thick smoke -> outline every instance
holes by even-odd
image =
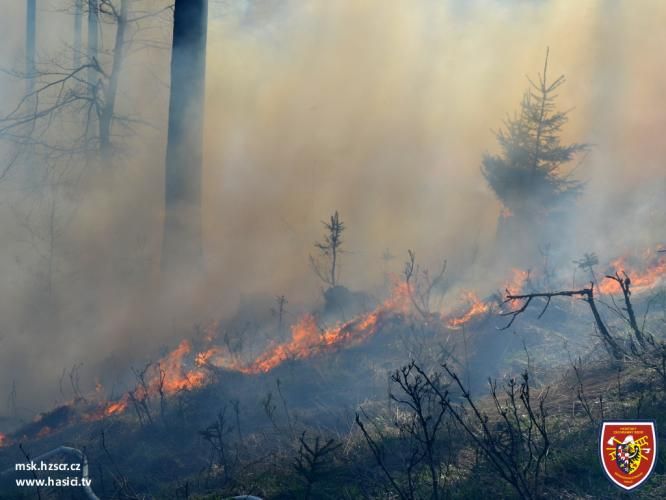
[[[448,257],[452,275],[469,287],[480,287],[489,271],[501,276],[506,270],[493,267],[498,204],[478,169],[483,151],[496,151],[495,131],[517,107],[528,80],[542,69],[546,48],[550,46],[552,75],[566,74],[568,81],[558,96],[561,109],[572,109],[564,140],[593,143],[593,148],[574,173],[588,184],[578,206],[574,237],[565,250],[570,260],[589,250],[608,258],[664,239],[665,77],[660,55],[666,36],[661,24],[666,8],[659,0],[641,2],[640,8],[628,1],[504,1],[258,0],[254,2],[211,2],[208,51],[204,183],[204,219],[207,283],[198,285],[195,310],[173,322],[172,307],[161,304],[158,275],[168,76],[168,19],[158,19],[133,36],[137,48],[127,56],[118,102],[120,112],[130,110],[152,125],[137,128],[137,134],[122,141],[124,152],[103,165],[67,165],[67,189],[36,200],[22,193],[13,177],[2,180],[2,261],[0,352],[0,401],[16,379],[18,404],[29,412],[46,407],[57,397],[61,371],[83,361],[81,385],[90,390],[98,376],[109,391],[129,367],[187,331],[184,325],[230,314],[244,295],[285,294],[293,305],[320,301],[321,285],[308,267],[308,257],[323,228],[319,222],[338,209],[347,226],[340,278],[349,288],[371,290],[382,284],[384,268],[399,274],[407,248],[414,249],[422,263],[433,265]],[[38,43],[40,60],[66,57],[73,21],[57,0],[39,12]],[[0,20],[6,42],[0,48],[0,64],[8,69],[21,63],[24,11],[14,1]],[[21,85],[4,76],[0,88],[2,115],[21,95]],[[49,238],[51,206],[56,206],[56,238]],[[397,258],[387,263],[381,257],[387,247]],[[108,45],[114,33],[107,25],[103,42]],[[141,2],[143,8],[164,6],[156,2]],[[50,261],[51,287],[45,284]]]

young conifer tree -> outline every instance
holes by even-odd
[[[588,149],[588,145],[576,143],[565,145],[561,143],[562,130],[568,119],[568,111],[559,111],[556,106],[557,90],[566,82],[563,75],[552,81],[548,81],[548,50],[543,71],[536,82],[528,78],[530,86],[523,96],[519,112],[505,121],[505,127],[496,133],[501,152],[497,155],[485,154],[482,161],[482,174],[507,212],[521,219],[533,220],[537,217],[547,215],[580,194],[583,186],[581,182],[571,178],[571,173],[567,167],[577,154]]]
[[[346,228],[344,223],[340,218],[337,209],[334,214],[330,216],[330,222],[322,221],[322,225],[326,228],[326,232],[321,242],[316,242],[314,246],[318,249],[319,255],[317,258],[310,256],[311,267],[315,273],[323,282],[331,287],[338,286],[339,262],[339,256],[342,252],[341,248],[343,241],[342,234]]]

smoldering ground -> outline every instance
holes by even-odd
[[[159,299],[159,261],[168,70],[168,19],[135,36],[136,49],[127,55],[120,84],[119,109],[131,110],[150,124],[120,142],[121,153],[103,165],[64,164],[51,174],[63,184],[49,195],[27,196],[19,187],[18,173],[2,181],[2,328],[0,332],[0,394],[8,394],[16,381],[16,405],[27,416],[61,398],[57,385],[63,369],[82,362],[82,385],[89,391],[98,378],[109,390],[129,367],[190,332],[188,325],[232,314],[242,294],[286,294],[292,304],[317,304],[321,286],[308,267],[308,257],[322,230],[320,222],[337,208],[347,225],[340,280],[352,289],[372,290],[381,284],[385,270],[399,274],[406,248],[414,248],[422,262],[432,265],[448,257],[453,274],[469,288],[484,287],[488,273],[505,274],[495,261],[494,242],[499,205],[479,173],[482,152],[497,149],[493,133],[517,107],[530,77],[542,70],[546,47],[550,47],[550,74],[568,76],[557,101],[561,109],[573,108],[564,140],[593,143],[593,148],[573,174],[587,183],[571,224],[574,235],[559,252],[571,259],[588,250],[610,258],[632,246],[641,247],[664,239],[664,118],[666,74],[659,60],[666,35],[660,24],[666,9],[658,0],[640,3],[600,0],[579,4],[567,1],[322,1],[275,1],[211,2],[207,63],[204,193],[205,284],[197,284],[194,309],[175,316]],[[41,62],[62,56],[70,43],[71,15],[52,0],[39,12],[38,51]],[[21,63],[24,11],[17,1],[3,16],[2,66],[9,68]],[[3,75],[1,91],[3,114],[20,98],[23,84]],[[159,1],[142,2],[142,8],[163,8]],[[386,262],[381,257],[387,247],[397,258]],[[103,36],[107,45],[113,33],[108,27]],[[9,154],[11,143],[2,142],[3,153]]]

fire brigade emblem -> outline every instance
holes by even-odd
[[[600,441],[600,450],[602,466],[607,476],[614,484],[627,491],[632,490],[640,485],[649,477],[653,470],[656,458],[656,435],[654,423],[641,421],[624,421],[622,422],[604,422],[602,427]]]

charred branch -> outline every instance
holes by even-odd
[[[294,464],[295,471],[302,477],[306,484],[306,489],[304,495],[305,500],[312,498],[312,491],[314,484],[320,480],[325,469],[335,451],[341,447],[341,443],[336,443],[334,439],[329,439],[323,443],[319,436],[315,437],[314,443],[308,444],[306,437],[306,432],[304,431],[299,438],[300,446]]]
[[[390,400],[397,404],[396,415],[392,424],[399,439],[399,449],[394,452],[401,462],[400,471],[393,471],[384,446],[385,436],[375,425],[375,432],[371,433],[366,427],[358,413],[355,420],[376,462],[396,494],[402,499],[409,500],[418,498],[418,484],[423,478],[427,478],[430,499],[437,500],[443,497],[441,481],[442,475],[442,444],[440,435],[445,423],[446,407],[441,398],[446,398],[446,390],[439,385],[439,374],[428,377],[414,361],[391,374],[391,382],[398,391],[389,393]]]
[[[391,485],[392,488],[401,500],[412,500],[414,497],[414,491],[413,484],[411,480],[411,472],[414,466],[419,461],[415,453],[412,453],[406,469],[408,474],[409,481],[406,489],[399,485],[394,473],[390,470],[387,464],[385,454],[385,450],[382,444],[381,434],[379,438],[374,438],[366,427],[358,413],[356,413],[355,420],[356,424],[359,428],[376,462]]]
[[[202,438],[210,445],[212,453],[208,470],[212,470],[214,466],[219,466],[223,471],[225,480],[230,480],[232,471],[239,458],[236,456],[233,462],[230,460],[229,453],[228,436],[232,433],[233,429],[229,423],[226,414],[226,405],[217,415],[215,422],[199,432]]]
[[[446,406],[454,419],[482,452],[496,472],[513,487],[521,498],[531,499],[540,497],[546,460],[550,449],[550,439],[547,426],[547,415],[544,404],[548,396],[548,389],[540,393],[536,402],[532,398],[528,372],[524,372],[519,382],[513,379],[509,380],[505,393],[506,399],[500,402],[496,382],[489,381],[491,395],[497,415],[493,422],[474,402],[469,391],[463,384],[457,374],[446,365],[442,366],[461,394],[463,402],[458,405],[442,395],[441,400]]]
[[[519,302],[520,306],[516,309],[505,312],[500,315],[510,317],[507,324],[499,329],[505,330],[511,327],[518,316],[525,312],[534,299],[545,299],[545,304],[538,316],[539,319],[544,315],[553,297],[581,297],[589,306],[594,318],[597,327],[605,344],[613,358],[619,360],[623,358],[626,354],[612,335],[601,317],[595,302],[594,295],[594,284],[590,282],[590,287],[576,290],[568,290],[552,292],[546,292],[523,294],[513,294],[506,289],[506,298],[503,305]]]
[[[638,326],[634,309],[631,300],[631,289],[630,291],[631,281],[628,275],[623,270],[622,276],[617,272],[613,275],[606,275],[607,278],[617,282],[622,292],[625,304],[624,310],[627,314],[627,320],[635,337],[641,348],[645,349],[647,347],[645,338],[642,330]]]
[[[447,263],[445,259],[440,268],[436,274],[431,275],[429,269],[421,269],[416,262],[415,252],[411,248],[408,252],[408,260],[405,262],[403,274],[409,297],[414,307],[424,318],[430,316],[430,307],[432,294],[435,288],[442,283],[446,271]]]

